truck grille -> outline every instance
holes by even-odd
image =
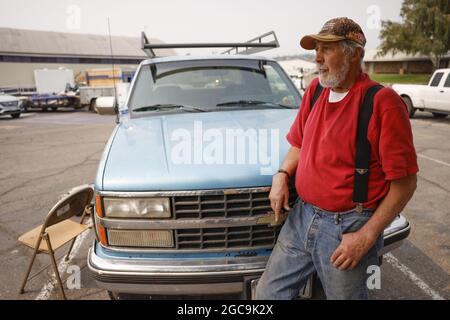
[[[249,192],[245,193],[215,195],[176,196],[172,198],[172,204],[174,215],[174,219],[191,219],[214,218],[225,218],[246,217],[264,214],[272,210],[270,205],[269,192]],[[290,186],[290,203],[293,204],[297,196],[294,186]]]
[[[281,226],[256,225],[256,226],[218,228],[184,229],[180,229],[175,231],[176,239],[176,249],[210,249],[225,248],[248,247],[270,246],[274,245],[278,236]]]
[[[269,196],[269,192],[258,191],[254,192],[232,194],[216,195],[176,196],[172,198],[172,202],[174,215],[174,219],[230,218],[255,216],[256,215],[264,215],[271,211]],[[183,229],[175,230],[175,239],[176,249],[211,249],[245,247],[272,247],[275,243],[282,226],[256,225],[253,226],[214,228]],[[297,197],[294,185],[290,184],[290,199],[289,204],[293,205]]]

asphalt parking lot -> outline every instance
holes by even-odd
[[[7,117],[0,118],[0,267],[0,299],[59,299],[59,292],[55,281],[50,281],[46,271],[29,282],[25,294],[19,295],[18,290],[33,252],[16,241],[19,236],[42,222],[46,214],[60,196],[75,186],[93,182],[101,155],[106,142],[115,125],[113,116],[102,116],[85,111],[61,110],[56,112],[35,112],[24,114],[18,120]],[[443,119],[434,119],[430,114],[418,112],[412,122],[414,140],[419,160],[418,188],[414,197],[403,212],[412,225],[411,234],[402,246],[385,257],[381,270],[381,289],[370,291],[371,299],[450,299],[450,117]],[[70,261],[59,264],[63,280],[71,276],[71,266],[78,266],[81,271],[81,287],[66,291],[68,299],[110,299],[105,291],[96,287],[87,272],[86,255],[94,237],[92,231],[82,236],[76,243]],[[38,256],[34,271],[49,263],[48,256]]]

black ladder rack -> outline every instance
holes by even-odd
[[[230,48],[222,53],[223,54],[231,54],[234,50],[234,54],[251,54],[279,47],[279,43],[274,31],[269,32],[243,43],[189,43],[167,44],[151,44],[146,36],[145,32],[142,32],[141,37],[141,41],[142,49],[149,57],[153,58],[157,57],[153,49],[164,49],[187,48]],[[262,42],[266,38],[272,38],[270,41]],[[244,50],[239,50],[239,48],[244,48]]]

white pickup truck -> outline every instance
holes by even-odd
[[[429,85],[417,85],[395,84],[391,87],[403,98],[407,106],[409,115],[411,119],[417,110],[424,111],[430,111],[434,117],[440,118],[445,117],[450,114],[450,68],[445,69],[439,69],[435,71],[428,84]]]

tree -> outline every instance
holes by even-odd
[[[402,5],[400,14],[404,23],[400,23],[389,21],[382,21],[382,28],[380,32],[381,43],[379,47],[380,51],[378,55],[383,56],[390,52],[394,54],[398,52],[404,52],[408,54],[420,54],[429,56],[435,69],[439,68],[441,59],[450,49],[450,0],[404,0]]]

